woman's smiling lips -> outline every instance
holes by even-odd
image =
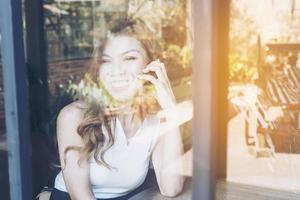
[[[111,85],[114,90],[119,90],[117,91],[125,89],[129,86],[129,81],[127,80],[114,80],[116,81],[112,81],[111,84]]]

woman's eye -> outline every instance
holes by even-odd
[[[126,59],[124,60],[128,60],[128,61],[132,60],[136,60],[137,58],[133,56],[129,56],[124,58]]]
[[[101,59],[101,63],[109,63],[111,61],[108,59]]]

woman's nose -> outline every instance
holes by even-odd
[[[118,75],[123,74],[125,73],[124,68],[124,66],[123,66],[121,61],[117,60],[113,62],[113,67],[112,65],[111,73],[114,75]]]

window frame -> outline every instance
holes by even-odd
[[[8,150],[9,177],[10,189],[10,199],[32,199],[31,151],[31,146],[29,126],[28,95],[27,68],[26,70],[23,38],[22,5],[21,0],[2,0],[0,3],[0,12],[1,16],[0,25],[2,37],[1,52],[2,50],[3,70],[4,97],[7,144]]]
[[[194,37],[193,64],[193,94],[194,110],[193,127],[192,131],[193,135],[193,178],[192,189],[193,195],[192,199],[197,200],[208,200],[215,199],[216,177],[226,178],[227,120],[227,93],[228,79],[229,8],[230,0],[194,0],[192,3],[192,19],[194,27],[193,33]],[[26,68],[23,41],[21,0],[0,0],[1,15],[2,51],[4,84],[5,98],[5,109],[9,158],[10,195],[12,199],[32,199],[31,147],[29,123],[27,70]]]

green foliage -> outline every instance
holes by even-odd
[[[257,76],[257,69],[258,51],[257,38],[259,34],[257,25],[251,17],[252,16],[247,15],[247,10],[243,6],[239,0],[233,0],[231,6],[230,36],[230,49],[229,62],[230,66],[229,73],[229,80],[235,82],[254,82]]]
[[[174,1],[174,7],[167,7],[161,8],[164,17],[161,19],[162,25],[162,38],[160,42],[161,44],[162,50],[161,54],[167,66],[174,67],[182,68],[191,67],[192,53],[191,45],[189,39],[189,35],[191,30],[189,30],[187,22],[187,8],[186,1]]]
[[[249,59],[243,60],[241,59],[239,54],[231,53],[229,57],[229,66],[230,64],[229,76],[231,81],[240,82],[254,82],[258,75],[257,67],[256,67],[254,62],[253,64],[253,60]]]

